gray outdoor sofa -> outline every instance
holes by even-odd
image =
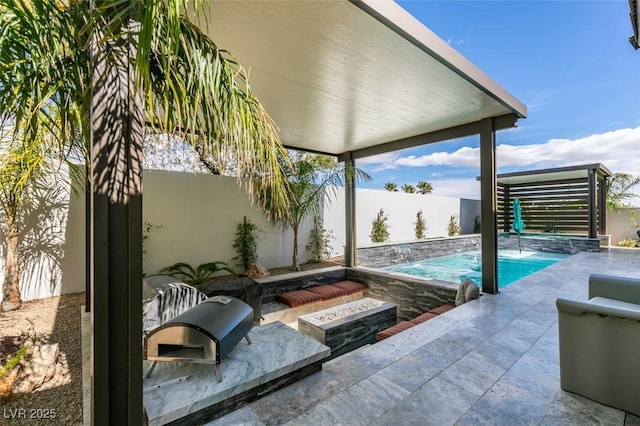
[[[636,279],[594,274],[589,277],[589,301],[581,301],[557,299],[556,304],[558,312],[561,386],[563,390],[578,394],[607,405],[640,415],[640,279]]]

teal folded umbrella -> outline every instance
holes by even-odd
[[[513,214],[513,222],[511,228],[518,233],[518,246],[521,253],[521,245],[520,234],[524,231],[525,225],[522,219],[522,213],[521,209],[520,200],[516,198],[513,202],[513,208],[512,206]]]
[[[521,207],[520,200],[516,198],[513,202],[512,213],[513,211],[513,222],[511,228],[519,234],[524,231],[525,225],[522,219],[522,212]]]

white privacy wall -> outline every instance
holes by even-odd
[[[415,240],[415,225],[417,212],[421,210],[427,226],[425,238],[448,236],[448,226],[451,215],[457,214],[459,219],[466,219],[466,223],[461,224],[470,234],[473,230],[473,222],[479,211],[479,200],[462,200],[458,198],[440,196],[429,194],[412,194],[371,189],[356,189],[356,242],[357,246],[371,245],[370,233],[372,228],[372,223],[381,208],[388,218],[387,223],[389,227],[391,241],[402,241]],[[344,191],[341,187],[337,192],[337,196],[333,203],[326,209],[324,214],[325,228],[333,230],[334,240],[333,244],[334,254],[343,254],[345,241],[345,224]]]
[[[31,197],[24,202],[19,223],[20,230],[19,257],[21,295],[23,300],[30,300],[44,298],[66,293],[82,292],[85,288],[85,255],[84,198],[82,194],[78,197],[72,195],[68,181],[68,172],[61,168],[59,176],[49,176],[38,183],[36,189],[31,191]],[[0,250],[0,278],[4,280],[4,271],[6,248],[3,235],[0,230],[1,241]]]
[[[145,242],[146,254],[143,267],[147,274],[154,273],[166,266],[179,262],[185,262],[195,266],[202,263],[214,261],[226,261],[235,271],[236,267],[234,259],[236,255],[233,246],[237,224],[241,222],[245,216],[261,230],[258,234],[258,263],[268,268],[290,265],[292,257],[293,237],[289,228],[283,232],[281,227],[269,221],[251,202],[244,189],[239,187],[238,180],[230,177],[152,170],[144,170],[143,216],[145,221],[158,228],[151,229]],[[308,241],[309,225],[300,228],[299,252],[300,262],[308,260],[303,248]]]
[[[160,268],[179,262],[185,262],[195,266],[209,261],[224,261],[237,270],[233,245],[236,227],[245,216],[262,230],[258,235],[258,263],[268,268],[291,265],[293,236],[291,231],[269,222],[250,200],[244,189],[239,187],[237,178],[154,170],[144,170],[143,220],[153,225],[145,241],[144,271],[148,274],[156,273]],[[72,195],[67,182],[60,179],[42,185],[26,208],[21,248],[21,288],[24,301],[84,291],[85,287],[85,203],[83,190],[77,197]],[[421,209],[427,222],[427,237],[446,236],[449,217],[454,213],[471,220],[471,225],[462,223],[463,228],[471,226],[480,203],[475,200],[461,200],[456,198],[365,189],[357,189],[357,245],[362,246],[370,244],[369,234],[372,222],[379,209],[384,208],[387,215],[392,241],[414,240],[414,225],[417,211]],[[345,228],[344,189],[339,188],[331,204],[325,207],[323,214],[326,229],[332,231],[333,256],[344,254]],[[301,264],[312,257],[305,249],[310,237],[311,221],[307,221],[299,231],[299,256]],[[5,246],[1,245],[0,277],[3,277]]]

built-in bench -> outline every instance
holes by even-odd
[[[395,325],[379,332],[376,335],[376,341],[381,341],[392,336],[415,326],[438,316],[456,307],[453,305],[445,304],[424,313],[408,321],[402,321]]]
[[[368,287],[362,284],[352,281],[345,280],[340,282],[315,286],[304,289],[283,293],[276,296],[276,300],[292,307],[300,306],[316,302],[328,300],[366,291]]]
[[[344,280],[335,283],[325,284],[307,287],[303,289],[290,291],[280,294],[275,297],[276,302],[280,303],[284,308],[276,311],[263,314],[263,324],[275,321],[280,321],[287,324],[296,324],[299,316],[358,300],[363,298],[368,289],[366,285],[352,281]]]

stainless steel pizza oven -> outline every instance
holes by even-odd
[[[222,381],[219,365],[224,358],[228,355],[244,337],[251,343],[247,333],[251,330],[253,323],[253,309],[247,304],[236,298],[228,296],[216,296],[205,300],[187,311],[166,322],[152,331],[145,337],[144,346],[145,359],[155,362],[147,374],[148,378],[153,371],[157,361],[183,361],[214,364],[217,381]]]

